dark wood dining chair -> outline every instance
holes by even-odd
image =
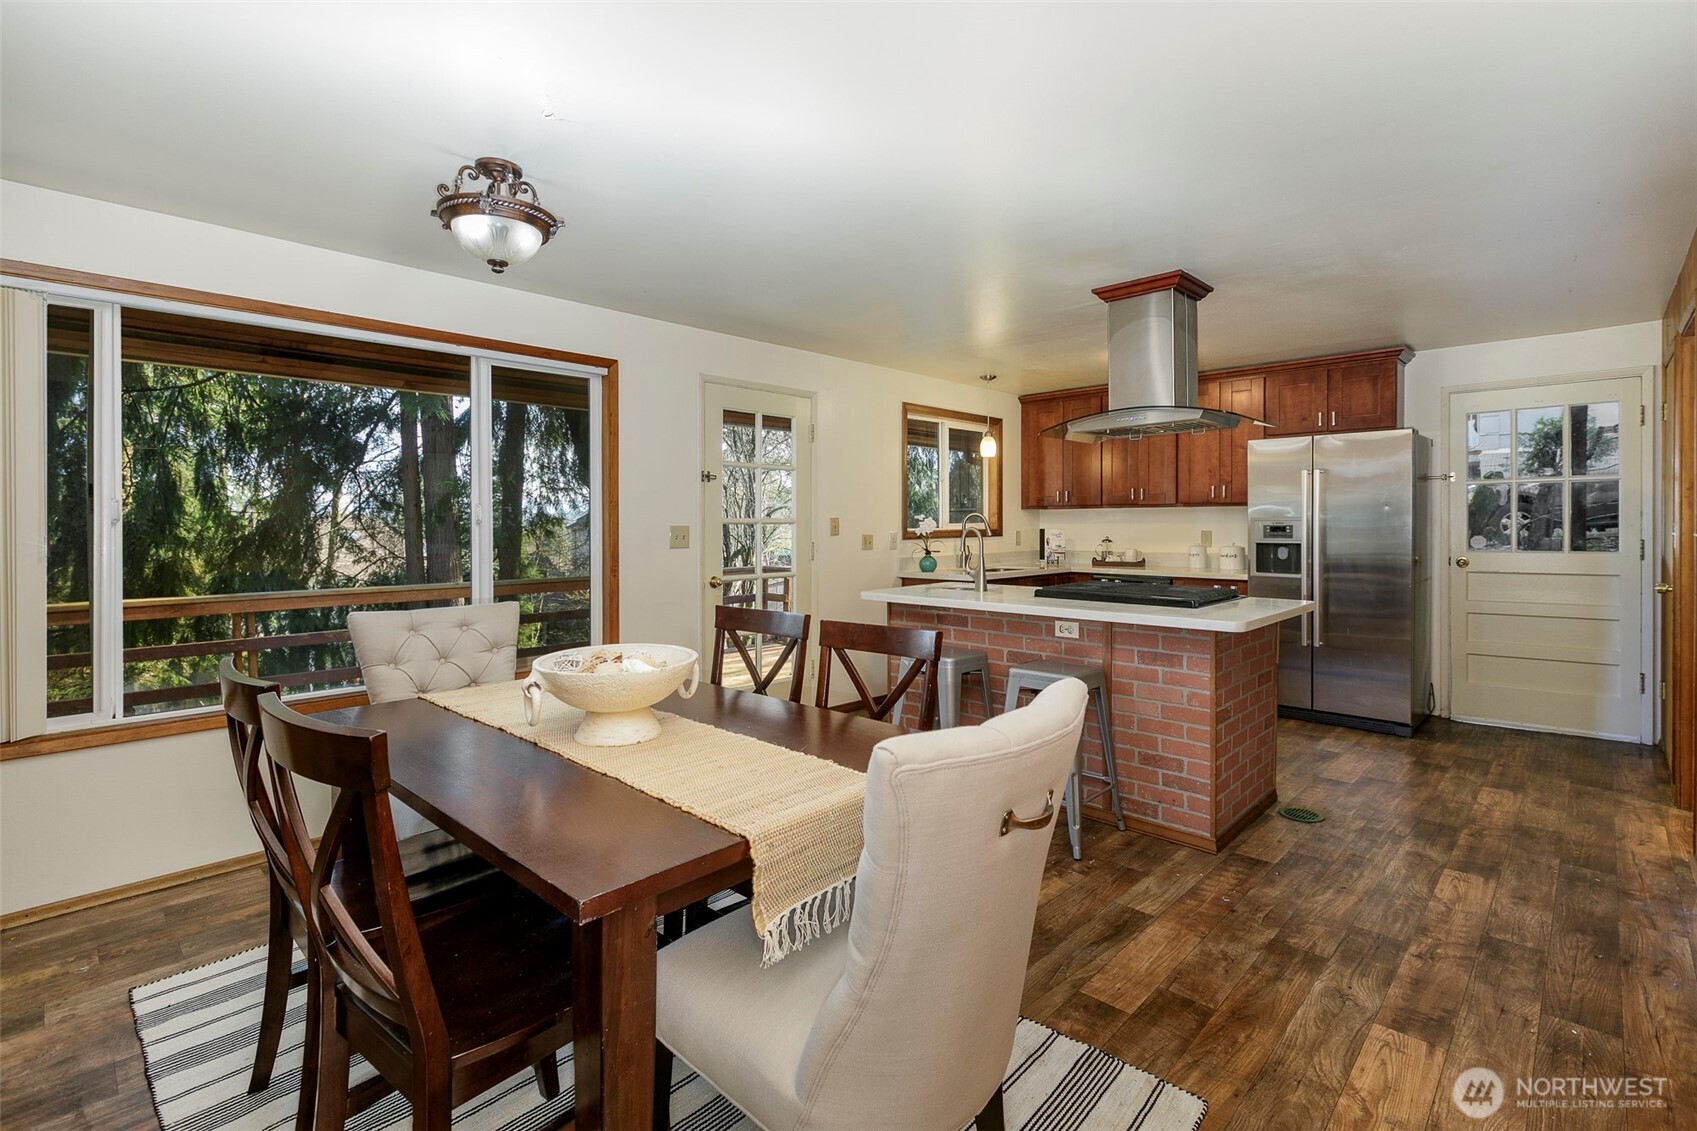
[[[937,630],[903,628],[838,621],[821,621],[819,637],[820,651],[816,706],[846,711],[862,711],[875,720],[888,722],[907,691],[918,680],[922,686],[917,729],[928,730],[935,726],[938,694],[938,666],[942,657],[943,633]],[[874,653],[889,657],[905,657],[912,661],[881,697],[873,694],[855,665],[850,652]],[[834,705],[829,698],[833,656],[841,664],[857,694],[858,700]]]
[[[259,698],[267,748],[277,770],[324,784],[338,791],[317,852],[291,791],[280,806],[292,872],[304,886],[318,969],[318,1100],[314,1126],[320,1131],[343,1131],[348,1113],[349,1057],[358,1053],[411,1102],[414,1131],[448,1128],[453,1108],[533,1065],[544,1099],[561,1093],[555,1053],[571,1042],[571,921],[513,882],[480,884],[477,895],[434,910],[416,909],[409,899],[388,799],[390,782],[385,732],[336,725],[292,711],[270,692]],[[376,919],[361,916],[360,905],[368,898]],[[562,1127],[575,1114],[568,1110],[555,1124]]]
[[[811,615],[775,610],[746,608],[722,604],[715,609],[715,630],[709,683],[722,686],[727,640],[733,645],[749,676],[755,693],[766,694],[793,655],[794,659],[789,700],[800,703],[804,677],[806,642],[810,629]],[[762,671],[762,660],[751,653],[743,640],[744,634],[759,634],[764,637],[784,641],[784,646],[769,670]],[[765,649],[762,641],[761,657]]]
[[[269,898],[266,969],[260,1022],[249,1093],[259,1093],[269,1086],[282,1032],[290,989],[305,983],[311,987],[316,971],[308,924],[285,844],[282,809],[285,798],[295,805],[292,782],[278,786],[266,752],[259,696],[280,691],[280,685],[239,672],[227,656],[220,665],[219,682],[229,741],[243,798],[260,844],[267,871]],[[421,906],[438,907],[474,890],[476,881],[499,874],[478,857],[440,851],[447,834],[435,832],[408,839],[399,846],[410,897]],[[316,1031],[309,1016],[302,1067],[301,1099],[296,1126],[301,1131],[310,1126],[316,1081]],[[361,1111],[390,1089],[361,1086],[350,1102],[350,1110]],[[293,968],[293,951],[297,946],[306,961],[300,969]],[[314,996],[309,989],[308,1012],[313,1013]]]

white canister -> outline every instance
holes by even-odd
[[[1189,547],[1188,554],[1188,563],[1190,569],[1207,569],[1207,552],[1205,547],[1200,544],[1194,544]]]
[[[1241,571],[1245,569],[1246,561],[1246,552],[1244,547],[1237,545],[1228,545],[1221,548],[1219,552],[1219,568],[1224,571]]]

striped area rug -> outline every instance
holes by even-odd
[[[292,992],[271,1088],[255,1096],[246,1093],[263,993],[264,950],[259,947],[133,990],[129,998],[162,1131],[286,1131],[292,1126],[299,1085],[304,1025],[304,986]],[[1204,1101],[1099,1050],[1064,1037],[1030,1020],[1021,1019],[1005,1087],[1007,1127],[1042,1131],[1196,1131],[1207,1109]],[[562,1097],[542,1102],[531,1073],[525,1072],[455,1110],[455,1128],[465,1131],[524,1131],[548,1125],[572,1101],[570,1049],[561,1051]],[[677,1131],[755,1131],[754,1124],[679,1060],[672,1093],[672,1122]],[[404,1131],[411,1126],[407,1101],[393,1094],[349,1121],[349,1131]],[[355,1084],[373,1074],[363,1060],[355,1059],[350,1077]]]

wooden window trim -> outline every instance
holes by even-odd
[[[998,537],[1002,535],[1005,441],[1002,418],[907,402],[903,402],[898,450],[902,491],[902,540],[918,541],[920,537],[908,525],[912,520],[908,496],[906,440],[909,418],[914,416],[968,426],[984,431],[987,420],[990,434],[997,440],[998,454],[985,461],[987,474],[986,506],[988,536]],[[930,533],[929,537],[959,537],[959,526],[944,526]]]
[[[291,305],[45,265],[0,257],[0,275],[244,313],[450,345],[466,349],[603,368],[606,374],[600,378],[602,409],[599,469],[603,482],[601,631],[603,643],[619,642],[619,610],[618,363],[615,359]],[[222,711],[214,710],[155,719],[138,718],[100,726],[61,730],[0,744],[0,762],[218,729],[225,725]],[[309,714],[367,702],[364,690],[290,702]]]

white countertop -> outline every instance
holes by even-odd
[[[955,582],[945,585],[907,586],[863,591],[859,596],[868,601],[963,610],[1202,631],[1242,633],[1278,623],[1314,609],[1314,602],[1253,597],[1246,597],[1198,609],[1181,609],[1153,606],[1034,597],[1035,586],[993,585],[985,594],[978,594],[967,584]]]
[[[1025,564],[995,557],[990,558],[990,582],[1000,584],[998,578],[1038,577],[1051,574],[1084,573],[1131,577],[1140,576],[1168,577],[1213,581],[1247,581],[1247,574],[1245,570],[1229,571],[1212,566],[1200,569],[1187,566],[1187,555],[1159,555],[1151,553],[1145,555],[1146,565],[1141,567],[1115,566],[1095,566],[1086,561],[1051,567],[1036,563]],[[939,569],[926,574],[915,566],[898,571],[897,579],[958,580],[969,576],[952,565],[952,556],[939,557]]]

